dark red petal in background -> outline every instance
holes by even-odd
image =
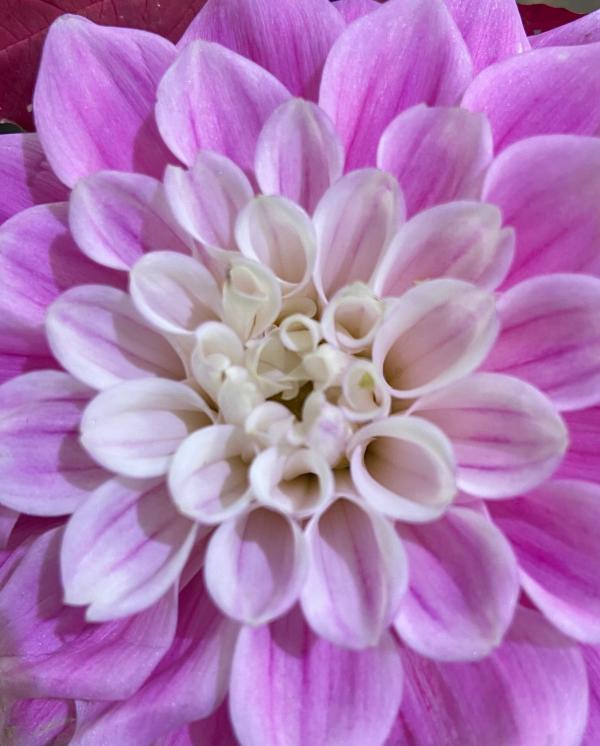
[[[524,27],[528,35],[533,35],[565,24],[575,20],[581,16],[560,8],[555,8],[542,5],[519,5]]]

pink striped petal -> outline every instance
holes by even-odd
[[[44,150],[55,173],[67,186],[73,186],[79,178],[103,169],[138,171],[160,177],[169,157],[153,121],[152,112],[159,80],[175,58],[175,47],[163,38],[143,31],[102,27],[76,15],[63,15],[52,25],[45,42],[33,103],[36,125]],[[90,103],[90,91],[94,91],[92,107]],[[137,85],[130,85],[133,78]]]
[[[22,697],[51,697],[75,699],[121,699],[131,696],[142,684],[169,648],[174,635],[176,620],[176,597],[172,592],[145,612],[116,622],[92,625],[85,623],[83,610],[63,606],[59,566],[59,556],[62,531],[58,528],[43,534],[33,542],[0,592],[0,614],[3,621],[3,633],[0,639],[0,691]]]
[[[289,97],[289,93],[277,79],[252,62],[217,44],[197,40],[186,47],[162,79],[158,91],[156,118],[162,137],[174,154],[189,167],[193,164],[199,151],[203,149],[214,150],[233,159],[243,170],[252,170],[256,141],[264,123],[275,108]]]
[[[596,647],[584,646],[582,650],[587,669],[590,693],[590,709],[587,726],[582,744],[582,746],[594,746],[600,741],[600,648]]]
[[[580,409],[600,402],[600,279],[582,275],[556,274],[527,280],[513,287],[502,296],[498,304],[502,331],[485,365],[487,369],[514,375],[531,383],[547,395],[559,410]]]
[[[4,134],[0,140],[0,182],[4,185],[0,197],[0,223],[21,211],[37,204],[59,202],[68,198],[68,190],[57,180],[48,163],[36,133],[16,133],[14,134]]]
[[[495,341],[498,330],[494,296],[460,280],[440,279],[425,282],[414,287],[391,305],[375,337],[372,356],[374,363],[381,372],[390,392],[400,397],[410,398],[429,393],[462,378],[479,366],[488,354]]]
[[[57,371],[41,371],[27,374],[14,379],[0,387],[0,449],[2,453],[0,460],[0,503],[17,511],[44,516],[52,516],[70,513],[109,475],[88,457],[79,442],[79,424],[82,412],[94,392],[65,373]]]
[[[199,394],[186,384],[159,378],[150,378],[124,382],[97,395],[87,407],[81,421],[81,442],[94,459],[112,471],[126,476],[144,478],[162,475],[167,472],[175,451],[190,433],[211,424],[214,415]]]
[[[258,507],[248,512],[221,524],[212,535],[208,545],[205,562],[205,580],[208,591],[217,605],[230,617],[254,626],[264,624],[287,612],[296,601],[306,577],[308,558],[304,537],[298,525],[284,515],[264,507]]]
[[[472,495],[485,498],[502,498],[518,495],[541,484],[556,470],[567,448],[568,434],[564,423],[549,400],[534,387],[516,378],[492,373],[477,373],[418,400],[410,411],[439,427],[451,441],[457,463],[457,486]]]
[[[402,672],[398,649],[392,637],[385,633],[379,645],[360,651],[353,651],[336,646],[313,634],[304,622],[299,611],[295,610],[271,625],[258,628],[244,627],[241,632],[234,658],[230,695],[230,710],[235,731],[243,746],[304,746],[361,746],[383,743],[399,707],[402,691]]]
[[[460,35],[447,10],[439,0],[388,0],[383,7],[351,24],[333,45],[323,72],[319,103],[334,122],[346,149],[348,170],[374,164],[377,144],[385,128],[401,111],[422,102],[432,105],[455,104],[471,79],[472,65],[469,54]]]
[[[160,250],[178,251],[189,254],[188,247],[181,237],[181,232],[167,205],[162,184],[155,179],[146,175],[103,171],[78,181],[71,195],[69,214],[69,225],[74,238],[83,252],[94,261],[105,266],[126,271],[146,252]]]
[[[52,352],[62,365],[78,379],[97,389],[103,389],[125,380],[156,376],[179,379],[184,377],[182,363],[165,338],[148,327],[144,319],[137,311],[128,295],[116,289],[99,285],[89,285],[70,289],[54,302],[48,312],[46,320],[46,332]]]
[[[403,226],[389,246],[376,270],[371,285],[378,296],[399,296],[413,286],[427,279],[448,278],[464,280],[487,290],[493,290],[501,283],[508,271],[514,253],[514,232],[509,228],[501,229],[501,212],[493,205],[464,201],[441,205],[422,211]]]
[[[594,482],[600,482],[600,460],[596,457],[600,452],[600,407],[592,407],[565,413],[563,415],[568,429],[569,447],[557,473],[562,478],[582,479]]]
[[[354,281],[368,282],[378,261],[405,217],[404,201],[396,180],[390,175],[375,169],[363,169],[346,175],[329,188],[317,206],[314,216],[314,222],[317,235],[317,261],[315,273],[315,282],[320,293],[325,297],[330,297],[342,287]]]
[[[498,157],[488,172],[483,191],[483,199],[498,205],[502,211],[505,224],[513,226],[516,233],[516,248],[515,257],[508,279],[508,285],[541,274],[570,271],[600,274],[600,254],[597,249],[600,242],[600,223],[596,218],[596,208],[600,200],[600,139],[557,135],[532,138],[511,146]]]
[[[347,24],[348,24],[375,10],[380,7],[377,0],[337,0],[334,6],[341,14]]]
[[[305,531],[310,553],[309,573],[301,595],[302,611],[315,633],[342,647],[358,649],[376,645],[393,619],[407,584],[407,566],[404,551],[391,522],[375,514],[368,513],[356,503],[344,498],[339,498],[320,515],[312,519]]]
[[[491,129],[485,117],[462,109],[419,104],[406,110],[390,122],[380,138],[377,151],[377,166],[395,175],[399,182],[406,201],[407,215],[412,215],[430,206],[460,199],[478,198],[485,171],[492,159],[493,149]]]
[[[468,508],[453,507],[440,520],[420,526],[397,525],[408,556],[409,574],[409,588],[401,603],[395,622],[396,630],[406,644],[423,656],[446,661],[475,660],[485,657],[500,643],[511,622],[519,593],[519,581],[517,564],[510,546],[502,534],[488,518]]]
[[[477,76],[464,95],[462,106],[472,111],[485,113],[491,124],[497,152],[520,139],[545,134],[559,134],[596,135],[600,129],[600,80],[587,72],[600,64],[600,44],[590,44],[584,46],[541,49],[514,56],[484,70]],[[506,106],[505,92],[509,88],[511,92],[510,106]]]
[[[342,175],[344,160],[344,151],[331,121],[317,105],[300,99],[293,99],[279,106],[267,121],[257,141],[255,160],[255,171],[259,187],[264,194],[276,194],[284,196],[299,204],[311,213],[329,186]]]
[[[521,570],[522,585],[529,597],[548,619],[566,634],[580,641],[598,644],[600,640],[600,580],[597,569],[600,558],[600,549],[595,528],[600,520],[600,485],[574,480],[556,480],[545,484],[522,498],[490,504],[492,517],[513,545]]]
[[[196,525],[179,514],[172,503],[164,482],[148,481],[144,482],[115,478],[94,491],[75,512],[66,526],[61,551],[61,568],[66,604],[86,607],[86,620],[97,622],[120,618],[145,610],[160,599],[176,581],[186,562],[196,536]]]
[[[10,703],[4,702],[4,708],[3,717],[0,721],[0,737],[5,744],[12,746],[46,746],[66,744],[70,743],[75,725],[75,707],[72,701],[57,699],[21,699]]]
[[[405,669],[405,693],[396,723],[385,745],[414,744],[421,746],[546,746],[579,746],[586,723],[588,696],[585,666],[579,649],[544,622],[540,615],[528,609],[520,609],[514,624],[501,647],[481,662],[455,664],[437,663],[407,649],[402,650],[402,659]]]
[[[293,94],[307,98],[316,98],[322,68],[330,48],[344,27],[343,21],[327,0],[303,0],[300,4],[294,0],[279,0],[275,3],[265,0],[246,0],[241,4],[235,0],[209,0],[186,31],[178,46],[182,48],[194,40],[200,39],[220,44],[255,62],[281,81]]]
[[[153,746],[239,746],[239,742],[234,736],[230,719],[227,699],[210,717],[189,724],[154,742]]]
[[[530,41],[533,48],[579,45],[592,43],[600,41],[600,11],[597,10],[575,18],[568,23],[561,25],[539,34],[530,37]]]

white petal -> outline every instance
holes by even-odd
[[[276,277],[269,269],[255,261],[237,255],[229,264],[223,288],[223,320],[232,327],[243,340],[258,336],[270,327],[277,318],[281,309],[281,291]]]
[[[371,344],[384,313],[384,304],[377,298],[373,294],[367,286],[357,282],[339,290],[327,304],[322,315],[322,323],[323,335],[327,341],[343,350],[353,353],[358,352],[366,348]]]
[[[388,415],[391,407],[391,397],[381,376],[371,361],[358,359],[346,371],[342,380],[342,392],[341,405],[348,419],[357,422],[379,419]]]
[[[191,366],[194,377],[207,393],[216,401],[219,389],[224,379],[227,369],[233,365],[239,365],[243,363],[244,357],[244,348],[239,338],[228,325],[217,322],[206,322],[196,331],[196,345],[191,356]]]

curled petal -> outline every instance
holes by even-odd
[[[299,313],[295,313],[285,317],[279,324],[279,332],[282,344],[289,350],[300,354],[304,354],[315,351],[319,342],[321,341],[321,329],[319,323],[303,314]]]
[[[352,421],[358,422],[372,420],[387,416],[391,406],[391,397],[378,371],[371,361],[357,359],[346,371],[342,380],[342,398],[341,402],[342,408],[348,418]]]
[[[205,391],[213,398],[217,398],[219,389],[225,378],[227,370],[232,366],[237,366],[243,364],[244,354],[244,347],[238,336],[229,325],[212,321],[208,321],[201,325],[196,332],[196,344],[191,359],[191,367],[195,378]]]
[[[327,341],[343,350],[352,353],[356,353],[370,346],[374,338],[378,326],[384,314],[384,305],[381,300],[375,297],[369,288],[359,283],[355,283],[338,291],[327,304],[323,312],[321,322],[324,336]]]
[[[290,410],[280,403],[272,401],[266,401],[255,408],[245,421],[245,432],[260,445],[264,447],[276,445],[284,441],[293,427],[295,419]]]
[[[223,287],[223,318],[238,334],[244,340],[258,336],[270,328],[281,312],[281,289],[277,277],[267,266],[263,266],[260,262],[237,255],[230,262]]]

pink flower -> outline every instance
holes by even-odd
[[[38,135],[4,136],[0,141],[6,188],[0,200],[0,309],[0,534],[4,547],[0,567],[0,679],[6,743],[147,746],[403,746],[593,746],[599,739],[600,619],[600,416],[600,147],[599,44],[582,45],[577,24],[561,31],[561,44],[531,51],[513,0],[473,3],[462,0],[341,0],[335,7],[324,0],[209,0],[177,46],[145,32],[101,27],[71,15],[54,22],[46,42],[34,102]]]

